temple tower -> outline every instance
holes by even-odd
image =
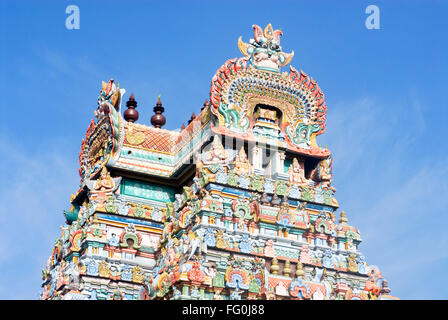
[[[254,38],[247,44],[239,37],[238,46],[244,57],[227,60],[212,78],[209,99],[179,132],[162,129],[166,120],[159,96],[150,125],[137,124],[136,102],[132,94],[123,118],[120,113],[123,91],[111,80],[103,84],[98,101],[98,108],[83,140],[79,157],[81,182],[80,188],[71,198],[71,208],[65,212],[66,223],[43,272],[43,299],[183,299],[187,300],[290,299],[395,299],[377,266],[369,265],[359,249],[361,237],[358,229],[351,225],[344,211],[338,214],[339,207],[332,182],[332,153],[317,144],[317,137],[325,132],[327,107],[324,94],[314,79],[290,66],[288,72],[281,72],[281,68],[289,64],[295,52],[283,53],[280,43],[281,32],[268,24],[264,29],[254,25]]]

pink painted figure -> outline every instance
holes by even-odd
[[[265,256],[270,257],[275,257],[275,251],[273,245],[273,241],[274,240],[270,239],[268,240],[267,240],[265,245],[264,252]]]
[[[310,264],[312,263],[312,259],[309,253],[309,246],[307,245],[303,245],[300,252],[300,256],[299,258],[300,262]]]

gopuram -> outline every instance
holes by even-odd
[[[227,60],[212,78],[209,96],[197,116],[193,114],[187,125],[178,130],[162,129],[166,122],[163,105],[159,96],[151,121],[152,126],[138,123],[137,102],[133,94],[129,95],[125,111],[121,115],[121,106],[125,91],[112,79],[102,84],[94,119],[89,125],[79,153],[80,187],[72,195],[64,213],[65,220],[42,275],[42,299],[113,300],[163,300],[318,299],[346,300],[393,299],[387,282],[377,266],[368,264],[365,257],[358,249],[362,239],[359,230],[350,224],[346,213],[339,208],[332,179],[332,153],[317,144],[317,136],[325,132],[327,108],[323,92],[310,76],[290,66],[288,72],[281,72],[281,68],[289,64],[295,52],[284,53],[280,44],[281,32],[269,24],[263,29],[254,24],[254,36],[247,44],[239,37],[238,46],[244,57]]]

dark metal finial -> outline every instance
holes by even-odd
[[[151,118],[151,124],[156,128],[161,128],[166,122],[166,117],[162,114],[165,110],[163,106],[159,94],[158,99],[156,105],[153,110],[155,113]]]
[[[137,107],[137,101],[135,101],[135,98],[132,92],[131,94],[128,101],[126,103],[127,108],[128,108],[124,113],[123,115],[125,120],[132,123],[138,120],[139,116],[139,114],[137,110],[134,109]]]

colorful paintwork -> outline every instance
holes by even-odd
[[[280,45],[281,32],[269,24],[264,29],[254,25],[254,38],[248,44],[238,38],[238,47],[244,56],[226,61],[217,71],[211,80],[210,103],[206,100],[198,116],[193,114],[187,126],[176,132],[161,128],[165,122],[160,96],[154,109],[156,116],[152,127],[134,122],[139,117],[121,116],[121,100],[125,92],[112,79],[102,85],[95,115],[82,142],[79,156],[81,184],[64,213],[66,220],[61,236],[56,240],[46,267],[42,272],[43,285],[42,299],[119,300],[152,300],[156,299],[195,300],[286,299],[290,300],[329,299],[341,300],[394,299],[379,268],[368,264],[366,258],[358,249],[362,239],[358,229],[350,225],[345,211],[340,212],[333,184],[333,158],[330,150],[317,145],[317,137],[325,131],[327,109],[324,95],[314,79],[290,66],[289,72],[281,72],[281,67],[290,63],[294,53],[284,53]],[[136,104],[133,94],[126,105],[134,109]]]
[[[121,189],[120,193],[124,195],[132,196],[149,200],[152,200],[164,202],[170,202],[174,201],[175,188],[162,187],[157,185],[124,179],[121,185]]]

